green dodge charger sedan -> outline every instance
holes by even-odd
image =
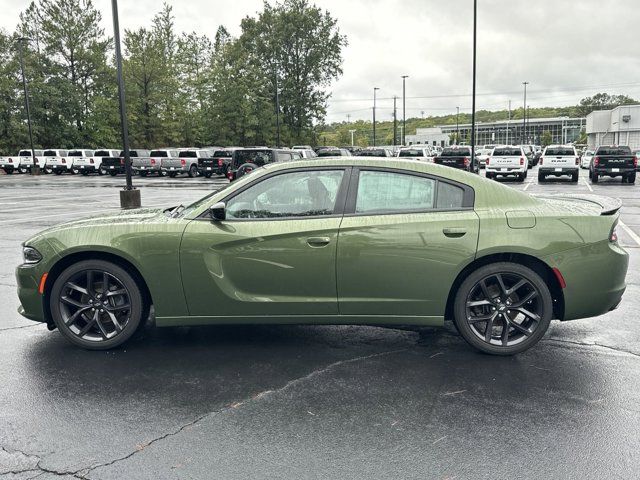
[[[90,349],[108,349],[126,342],[146,320],[153,305],[157,326],[220,324],[306,324],[439,325],[451,319],[467,342],[483,352],[505,355],[522,352],[540,340],[552,319],[569,320],[600,315],[617,307],[624,292],[629,255],[619,246],[615,230],[620,202],[611,198],[588,195],[536,197],[463,171],[419,161],[392,159],[341,158],[275,163],[262,168],[186,207],[129,210],[59,225],[41,232],[23,244],[24,263],[16,269],[21,314],[58,330],[75,345]]]

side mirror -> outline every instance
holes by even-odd
[[[226,220],[226,214],[225,210],[226,206],[224,202],[219,202],[209,207],[209,213],[213,221],[217,221]]]

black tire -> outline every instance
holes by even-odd
[[[84,176],[88,176],[89,172],[84,170],[80,172],[82,173],[81,174]]]
[[[488,171],[485,175],[485,176],[487,179],[491,179],[493,178],[493,174],[489,172]]]
[[[176,172],[170,172],[169,174],[168,172],[168,176],[171,178],[175,178],[177,174]]]
[[[56,174],[54,175],[61,175],[62,173],[62,171],[60,170],[55,170],[52,172]]]
[[[14,174],[13,173],[13,169],[4,169],[5,173],[8,175]]]
[[[117,172],[115,171],[109,171],[109,175],[113,177],[115,177],[117,174]]]
[[[543,183],[546,179],[546,176],[540,172],[538,172],[538,181],[539,183]]]
[[[56,278],[49,295],[49,303],[53,319],[58,329],[71,343],[89,350],[105,350],[121,345],[131,338],[143,322],[146,310],[140,287],[132,276],[116,264],[101,260],[84,260],[69,266]],[[100,285],[104,285],[99,276],[107,279],[107,291],[114,296],[103,297],[104,289]],[[78,284],[83,277],[87,278],[87,286]],[[98,279],[89,286],[89,278]],[[89,329],[81,336],[84,328]],[[69,288],[71,282],[76,288]],[[77,288],[85,289],[84,294]],[[110,318],[117,318],[112,322]],[[122,291],[126,293],[115,294]]]
[[[198,174],[197,167],[195,164],[192,164],[189,168],[188,172],[188,176],[191,178],[195,178]]]
[[[144,171],[141,171],[137,173],[142,177],[147,177],[148,173],[149,172]]]
[[[106,174],[106,171],[102,169],[98,169],[97,172],[100,176],[101,174],[101,176]]]
[[[595,172],[593,172],[590,178],[591,178],[591,182],[595,184],[596,183],[598,183],[599,178],[599,174]]]
[[[631,184],[635,184],[636,178],[636,174],[635,172],[631,174],[630,174],[626,177],[627,183]]]
[[[553,301],[548,288],[543,279],[535,272],[529,268],[519,264],[508,262],[499,262],[480,267],[469,275],[462,283],[456,293],[454,304],[454,321],[462,337],[472,346],[483,352],[496,355],[512,355],[520,353],[532,347],[543,337],[549,326],[553,312]],[[485,292],[493,299],[482,305],[469,306],[468,304],[477,304],[484,300],[475,300],[477,291],[486,298]],[[496,328],[500,328],[500,335],[496,338]],[[516,288],[520,281],[524,282],[520,287]],[[521,310],[526,311],[530,316],[525,315]],[[487,320],[479,320],[486,316]],[[487,331],[490,325],[492,330]]]
[[[525,173],[522,173],[518,175],[517,180],[517,181],[522,182],[524,182],[526,177]]]
[[[573,174],[572,175],[572,180],[570,180],[574,183],[577,183],[579,179],[579,173],[577,172]]]
[[[211,178],[212,174],[213,173],[208,172],[206,173],[204,173],[204,177],[207,178]]]

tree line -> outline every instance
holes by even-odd
[[[172,7],[165,3],[147,27],[123,31],[123,67],[131,147],[230,145],[272,145],[276,143],[276,121],[280,122],[280,144],[317,143],[317,127],[325,118],[329,86],[342,74],[342,50],[348,43],[333,17],[307,0],[283,0],[273,5],[266,0],[260,13],[242,18],[239,36],[233,38],[224,26],[219,26],[212,39],[205,34],[176,32]],[[22,89],[19,54],[22,49],[29,94],[35,145],[39,147],[105,147],[121,145],[113,39],[101,28],[102,16],[90,0],[35,0],[20,14],[20,21],[13,34],[0,30],[0,151],[12,152],[29,144]],[[276,91],[279,98],[279,119],[276,118]]]

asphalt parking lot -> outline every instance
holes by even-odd
[[[624,200],[618,238],[631,254],[627,291],[619,308],[599,318],[554,324],[539,345],[516,357],[500,358],[476,353],[451,328],[406,330],[355,326],[261,326],[146,329],[143,335],[122,349],[104,352],[83,351],[67,343],[60,334],[20,317],[13,270],[21,260],[20,243],[46,226],[118,208],[118,189],[125,179],[105,177],[2,175],[0,183],[0,476],[19,479],[106,478],[395,478],[640,478],[640,317],[640,185],[621,184],[619,178],[590,185],[583,170],[578,185],[560,181],[538,185],[535,167],[523,184],[506,182],[530,193],[593,193],[618,197]],[[225,179],[137,178],[144,206],[165,206],[192,201],[226,183]]]

